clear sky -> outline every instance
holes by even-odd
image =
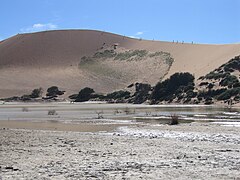
[[[18,33],[33,32],[52,29],[91,29],[107,31],[123,35],[136,37],[145,39],[171,41],[175,40],[189,42],[218,44],[227,43],[240,43],[240,0],[0,0],[0,41]]]

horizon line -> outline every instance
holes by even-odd
[[[147,39],[140,37],[136,37],[130,36],[123,34],[113,32],[97,29],[83,29],[71,28],[69,28],[64,29],[53,29],[38,31],[30,32],[26,32],[18,33],[7,38],[0,40],[0,42],[2,42],[15,36],[20,35],[34,34],[41,33],[51,32],[58,31],[93,31],[98,32],[111,34],[119,36],[126,37],[130,39],[139,40],[147,41],[158,42],[165,42],[179,44],[185,44],[202,45],[236,45],[234,44],[239,45],[240,43],[240,42],[228,43],[200,43],[192,41],[193,42],[189,42],[182,40],[175,40],[169,41],[171,40],[167,40],[151,39]]]

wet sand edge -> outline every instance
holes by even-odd
[[[81,123],[77,124],[71,123],[65,123],[54,121],[35,122],[31,121],[21,120],[1,120],[0,123],[0,128],[19,129],[39,130],[59,131],[65,131],[84,132],[95,132],[106,131],[108,132],[113,131],[118,128],[118,127],[128,125],[126,124],[99,124]]]

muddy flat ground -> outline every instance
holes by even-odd
[[[113,179],[217,179],[240,179],[240,135],[238,126],[226,126],[222,124],[207,122],[201,122],[181,123],[176,126],[172,126],[165,124],[157,123],[155,119],[152,124],[147,121],[139,122],[123,115],[119,115],[113,122],[108,119],[94,119],[85,117],[85,121],[80,119],[77,121],[84,121],[74,125],[75,121],[70,123],[65,121],[54,122],[45,119],[41,122],[37,117],[34,121],[29,121],[30,117],[31,109],[27,112],[23,112],[19,109],[14,109],[15,113],[22,113],[22,120],[13,118],[13,113],[12,109],[1,110],[0,118],[9,116],[11,120],[1,120],[0,126],[0,179]],[[58,129],[58,126],[70,125],[71,126],[80,126],[84,127],[93,126],[87,131],[81,131],[81,128],[76,130]],[[24,124],[29,122],[29,127],[3,125],[3,121],[12,123],[21,121]],[[56,123],[57,129],[39,127],[39,123]],[[196,117],[202,116],[205,111],[195,111]],[[57,109],[58,115],[63,116],[58,106],[54,108]],[[104,116],[113,116],[106,113],[111,111],[109,111],[104,110]],[[230,115],[236,114],[232,119],[238,119],[237,112]],[[139,112],[137,108],[134,116],[139,116]],[[96,129],[95,126],[100,126],[100,129]],[[166,110],[161,112],[166,115]]]

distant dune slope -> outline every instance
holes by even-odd
[[[109,69],[119,72],[122,76],[114,76],[115,78],[110,77],[111,73],[104,76],[99,76],[90,71],[79,67],[82,56],[91,56],[105,48],[113,48],[113,44],[118,45],[117,49],[132,50],[145,50],[149,52],[161,52],[159,51],[169,52],[174,59],[172,66],[166,77],[176,72],[189,72],[194,74],[197,78],[202,75],[206,74],[220,65],[225,63],[233,57],[240,54],[240,44],[218,45],[206,45],[152,41],[134,39],[114,34],[104,32],[89,30],[60,30],[58,31],[50,31],[26,34],[20,34],[0,42],[0,97],[6,97],[16,95],[21,95],[25,93],[29,93],[33,88],[40,87],[46,88],[53,85],[59,86],[69,94],[78,92],[83,87],[88,86],[93,88],[99,92],[107,92],[122,88],[129,84],[133,81],[154,83],[161,79],[164,73],[156,73],[166,71],[166,67],[155,66],[153,60],[148,64],[146,60],[133,63],[125,63],[124,65],[112,63],[113,59],[107,63]],[[135,78],[126,78],[130,74]],[[125,65],[127,70],[122,71]],[[126,71],[136,71],[132,73]],[[151,73],[151,77],[146,75]]]

